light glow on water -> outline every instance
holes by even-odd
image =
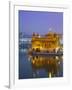
[[[50,56],[52,57],[44,56],[46,57],[42,56],[31,56],[26,53],[20,51],[19,56],[20,56],[19,59],[19,79],[34,78],[45,78],[49,77],[47,78],[58,77],[63,77],[63,61],[62,59],[61,61],[62,57],[60,57],[56,56],[58,57]]]

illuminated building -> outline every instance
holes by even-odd
[[[42,52],[56,52],[59,48],[60,50],[61,45],[60,42],[61,36],[59,34],[52,32],[48,32],[50,33],[43,35],[45,36],[41,36],[38,34],[33,33],[32,39],[31,44],[32,42],[32,49],[31,47],[32,51],[40,52],[44,51]]]

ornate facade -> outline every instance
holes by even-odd
[[[55,51],[60,48],[60,35],[53,32],[49,32],[49,33],[43,36],[41,36],[38,34],[33,33],[32,39],[31,44],[32,42],[32,50],[39,52],[41,51],[45,52],[43,51],[48,52],[49,52],[53,51],[51,52]]]

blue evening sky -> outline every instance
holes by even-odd
[[[19,10],[19,30],[20,32],[24,32],[26,34],[30,35],[34,32],[38,33],[42,35],[47,34],[49,31],[50,30],[54,32],[61,33],[63,33],[63,12],[51,12],[37,11],[29,11]]]

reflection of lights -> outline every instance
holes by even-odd
[[[34,65],[35,61],[35,60],[33,60],[32,62]]]
[[[32,56],[31,63],[32,61],[32,68],[34,68],[35,72],[34,70],[35,73],[33,74],[36,74],[32,76],[35,77],[39,77],[37,75],[41,74],[40,73],[39,70],[41,69],[45,69],[48,73],[48,77],[51,78],[56,76],[60,66],[62,57],[57,56],[53,57],[49,57],[43,56],[45,57],[41,56]],[[35,76],[35,75],[36,75],[37,76]]]
[[[49,72],[49,78],[51,78],[51,72]]]

